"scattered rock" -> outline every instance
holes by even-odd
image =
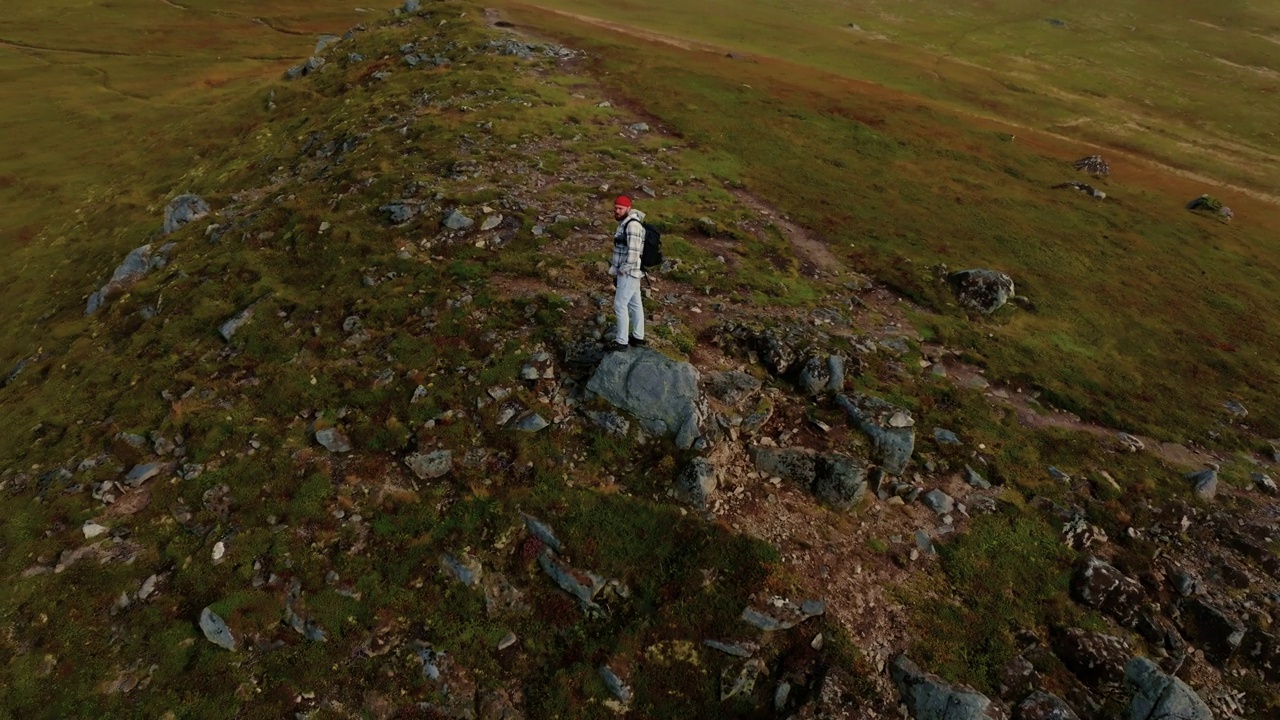
[[[1206,658],[1218,666],[1225,666],[1238,649],[1245,635],[1246,629],[1241,621],[1206,599],[1192,596],[1180,602],[1180,624],[1184,635],[1204,652]]]
[[[1229,400],[1224,403],[1224,406],[1228,413],[1235,417],[1240,418],[1247,417],[1249,413],[1246,407],[1238,401],[1233,400]]]
[[[238,330],[252,319],[255,311],[255,305],[250,305],[235,316],[221,324],[218,330],[220,334],[226,342],[230,342]]]
[[[188,223],[206,216],[210,211],[210,207],[206,201],[197,195],[185,194],[174,198],[165,208],[162,235],[168,235]]]
[[[629,703],[632,697],[632,692],[630,688],[624,684],[614,671],[604,664],[598,668],[598,672],[602,680],[613,696],[623,703]]]
[[[610,353],[602,360],[587,384],[587,388],[611,404],[634,415],[646,432],[661,436],[676,434],[677,447],[688,449],[700,435],[698,399],[699,372],[689,363],[675,361],[649,348],[636,348],[626,352]]]
[[[1126,449],[1131,452],[1138,452],[1145,449],[1144,443],[1138,438],[1128,433],[1123,432],[1119,432],[1116,437]]]
[[[523,515],[526,528],[531,534],[545,545],[555,552],[562,552],[563,548],[562,544],[556,537],[550,527],[538,520],[528,515]]]
[[[971,467],[966,464],[965,469],[965,481],[970,485],[982,489],[988,489],[992,487],[990,482],[985,479]]]
[[[482,222],[481,227],[481,231],[487,231],[492,230],[500,225],[504,219],[502,214],[494,214],[486,217]]]
[[[900,655],[892,663],[889,672],[912,718],[916,720],[1004,720],[1004,714],[992,705],[988,698],[972,690],[957,688],[934,675],[925,673],[904,655]]]
[[[1015,720],[1080,720],[1075,712],[1061,699],[1054,695],[1040,691],[1035,691],[1025,698],[1018,706],[1015,712]]]
[[[230,651],[235,651],[237,643],[235,637],[223,619],[213,612],[209,607],[204,607],[199,620],[199,625],[207,640],[218,646]]]
[[[465,554],[459,558],[447,553],[441,556],[440,561],[442,568],[465,586],[473,587],[479,584],[483,575],[483,569],[479,561],[475,558]]]
[[[584,607],[591,608],[597,608],[594,599],[607,583],[605,579],[591,572],[574,569],[554,556],[551,552],[544,550],[538,557],[539,564],[547,575],[551,577],[561,589],[577,598]]]
[[[761,382],[749,374],[737,371],[709,373],[704,377],[702,385],[706,393],[711,397],[726,404],[737,407],[751,397],[758,393],[761,387]]]
[[[1268,475],[1264,473],[1252,473],[1251,478],[1259,490],[1268,494],[1275,495],[1278,491],[1277,485],[1273,479]]]
[[[105,285],[90,296],[86,306],[85,315],[93,314],[108,301],[117,297],[142,280],[151,269],[152,245],[147,244],[133,249],[113,272],[111,277]]]
[[[135,466],[130,470],[125,479],[125,483],[131,487],[139,487],[148,480],[153,478],[161,473],[168,466],[164,463],[148,463]]]
[[[1197,496],[1206,501],[1211,501],[1215,498],[1218,484],[1218,471],[1214,468],[1210,467],[1199,471],[1185,474],[1183,478],[1192,481],[1193,487],[1193,491]]]
[[[753,654],[753,650],[743,645],[726,643],[716,640],[708,639],[703,641],[703,645],[719,651],[736,657],[747,658]]]
[[[538,414],[532,413],[524,417],[513,425],[514,429],[524,432],[535,433],[549,427],[550,423]]]
[[[1092,155],[1087,157],[1079,159],[1073,164],[1076,169],[1097,176],[1105,176],[1109,174],[1109,166],[1101,155]],[[1056,22],[1051,19],[1050,22]],[[1062,21],[1055,21],[1060,23]]]
[[[801,367],[797,383],[800,388],[807,396],[814,397],[825,391],[831,380],[827,362],[816,356],[809,356]]]
[[[949,513],[954,509],[955,505],[954,499],[940,489],[933,489],[921,496],[921,500],[926,507],[941,515]]]
[[[82,526],[82,531],[86,539],[92,539],[101,535],[109,531],[109,528],[92,521],[86,521]]]
[[[1074,189],[1099,200],[1107,198],[1106,193],[1088,184],[1077,182],[1066,182],[1052,186],[1052,189],[1062,189],[1067,188]]]
[[[933,432],[933,436],[936,443],[943,446],[948,445],[960,445],[961,441],[953,431],[941,428],[935,428]]]
[[[590,419],[592,423],[609,433],[620,436],[626,436],[630,430],[630,424],[627,420],[617,413],[610,411],[585,411],[586,416]]]
[[[674,493],[679,500],[700,508],[706,508],[708,499],[717,487],[717,480],[714,465],[707,458],[694,458],[682,471],[676,479]]]
[[[425,454],[416,452],[405,459],[406,466],[421,480],[426,480],[439,478],[451,472],[453,468],[452,453],[448,450],[438,450]]]
[[[315,438],[318,443],[330,452],[339,453],[343,453],[350,452],[353,448],[347,436],[339,430],[335,428],[326,428],[315,431]]]
[[[861,501],[867,490],[866,471],[862,466],[855,464],[852,458],[832,453],[819,455],[815,460],[815,469],[811,492],[820,500],[838,509],[848,509],[854,507]]]
[[[456,231],[463,231],[469,229],[474,225],[475,221],[462,213],[458,210],[454,209],[443,219],[442,223],[446,228]]]
[[[420,0],[405,0],[402,7],[402,11],[407,14],[416,13],[420,10]]]
[[[1154,662],[1142,657],[1135,657],[1129,661],[1125,668],[1126,683],[1135,693],[1130,705],[1129,720],[1213,720],[1212,712],[1196,693],[1180,679],[1166,675]]]
[[[812,617],[820,616],[825,614],[825,603],[818,600],[807,600],[798,605],[789,600],[775,599],[768,613],[758,611],[750,607],[745,608],[741,616],[742,620],[762,630],[770,632],[789,629]]]
[[[326,34],[319,36],[317,43],[313,52],[313,55],[319,55],[332,45],[341,41],[342,37]]]
[[[1102,683],[1119,683],[1123,681],[1125,665],[1132,656],[1132,651],[1125,641],[1116,637],[1072,627],[1055,638],[1054,649],[1067,667],[1086,684],[1092,686]]]
[[[915,434],[913,427],[902,425],[901,416],[911,417],[903,411],[877,398],[859,394],[849,396],[838,395],[836,401],[853,423],[872,440],[872,459],[890,474],[901,475],[914,450]]]
[[[1078,602],[1112,617],[1123,626],[1132,628],[1136,625],[1145,594],[1140,584],[1126,576],[1113,566],[1096,557],[1090,557],[1073,575],[1071,583],[1071,596]]]
[[[1016,294],[1013,280],[1005,273],[987,269],[971,269],[954,272],[946,277],[960,305],[984,314],[990,314],[1004,305]]]

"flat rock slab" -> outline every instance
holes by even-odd
[[[231,651],[236,651],[236,639],[223,619],[215,613],[207,606],[202,612],[199,621],[199,625],[207,640],[218,646]]]
[[[451,472],[453,467],[451,450],[439,450],[427,454],[415,453],[405,458],[405,464],[418,478],[423,480],[439,478]]]
[[[587,388],[614,406],[633,415],[648,433],[661,436],[675,435],[679,448],[688,449],[698,437],[698,395],[699,373],[691,364],[673,360],[651,349],[637,348],[627,351],[607,354],[588,382]]]
[[[890,675],[912,717],[916,720],[1004,720],[1004,714],[994,707],[987,697],[974,691],[953,686],[935,675],[925,673],[905,656],[897,656],[890,668]]]

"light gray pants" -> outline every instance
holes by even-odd
[[[641,289],[641,278],[637,278],[626,275],[618,276],[614,302],[617,328],[616,342],[620,344],[629,344],[629,337],[633,336],[639,339],[644,340],[644,313]]]

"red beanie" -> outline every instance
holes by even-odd
[[[630,208],[632,205],[631,199],[624,195],[619,195],[615,201],[615,206],[621,206]]]

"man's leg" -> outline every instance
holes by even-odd
[[[617,330],[615,341],[620,345],[626,345],[629,341],[629,304],[632,293],[638,288],[637,279],[626,276],[618,276],[617,281],[614,303]]]
[[[631,336],[638,340],[643,341],[645,336],[645,323],[643,303],[643,295],[641,287],[642,279],[636,278],[631,278],[635,283],[635,290],[630,299],[629,304],[631,323]]]

